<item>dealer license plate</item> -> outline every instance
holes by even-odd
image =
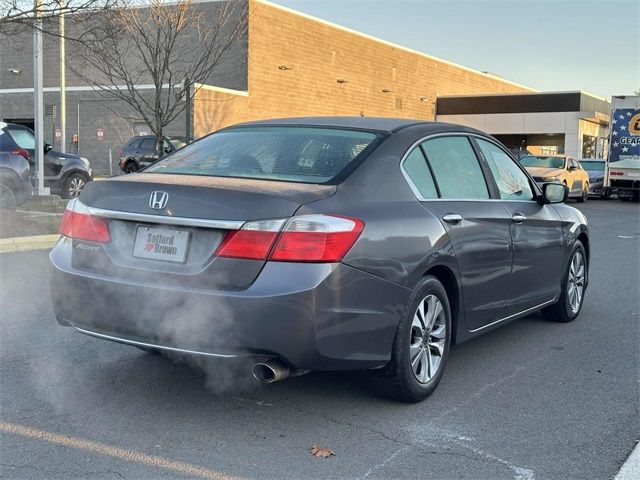
[[[183,230],[159,228],[140,226],[137,229],[133,254],[134,257],[166,261],[180,263],[184,263],[187,255],[190,232]]]

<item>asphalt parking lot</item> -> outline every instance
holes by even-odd
[[[591,279],[581,316],[571,324],[546,323],[537,313],[453,349],[442,383],[434,395],[418,405],[397,404],[377,397],[365,373],[313,373],[265,387],[234,377],[234,371],[224,365],[208,364],[197,367],[147,354],[133,348],[81,336],[56,324],[49,297],[47,251],[0,254],[0,478],[90,479],[205,478],[313,478],[554,479],[612,479],[639,437],[639,352],[640,206],[613,200],[578,205],[589,217],[592,235]],[[326,459],[314,458],[308,450],[315,445],[331,448],[336,455]]]

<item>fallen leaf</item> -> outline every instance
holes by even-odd
[[[335,456],[335,454],[331,449],[324,447],[313,446],[310,451],[310,453],[316,457],[321,458],[326,458],[330,456]]]

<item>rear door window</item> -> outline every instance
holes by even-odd
[[[442,198],[461,199],[489,199],[489,192],[483,172],[469,139],[465,136],[452,136],[448,137],[439,137],[425,141],[422,145],[436,180]]]
[[[156,139],[154,138],[146,138],[141,141],[141,142],[138,148],[146,152],[151,152],[155,151]]]
[[[145,171],[151,173],[168,173],[263,179],[311,183],[325,183],[330,182],[353,163],[367,155],[366,148],[373,147],[379,135],[373,132],[335,128],[275,126],[258,126],[254,127],[241,127],[224,130],[197,141],[181,149]]]

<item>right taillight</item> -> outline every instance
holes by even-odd
[[[355,243],[364,228],[364,224],[362,220],[350,217],[342,217],[327,215],[305,215],[297,217],[293,217],[286,225],[279,237],[269,258],[275,261],[304,262],[337,262],[341,260]]]
[[[109,243],[111,240],[109,228],[107,220],[101,217],[91,215],[88,208],[77,200],[72,200],[67,206],[60,225],[60,233],[65,236],[76,239],[81,240],[91,241],[99,243]]]
[[[11,151],[11,154],[18,155],[22,156],[25,160],[29,161],[30,157],[28,150],[21,148],[16,148]]]
[[[217,256],[224,257],[277,261],[330,263],[340,261],[356,242],[364,227],[364,222],[357,218],[321,214],[317,215],[303,215],[291,218],[287,221],[281,219],[246,223],[240,230],[229,232],[218,249]]]

